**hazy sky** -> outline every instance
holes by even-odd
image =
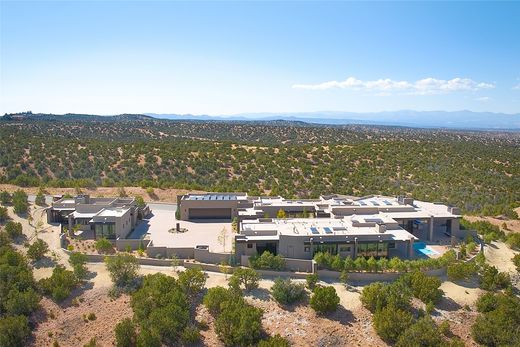
[[[442,3],[258,2],[185,2],[87,1],[29,2],[0,0],[0,70],[0,113],[24,111],[62,113],[68,112],[106,114],[151,112],[160,113],[223,114],[246,112],[352,111],[413,110],[468,110],[520,113],[520,2],[494,3]]]

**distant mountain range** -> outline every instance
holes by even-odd
[[[449,112],[445,111],[418,111],[404,110],[400,111],[367,113],[341,112],[333,112],[329,111],[321,112],[289,113],[246,113],[231,115],[212,116],[202,115],[157,114],[147,113],[147,115],[160,119],[211,120],[240,121],[270,121],[274,120],[297,121],[309,123],[332,125],[360,124],[369,125],[403,126],[408,127],[431,128],[470,129],[493,130],[520,130],[520,114],[510,114],[486,112],[458,111]]]
[[[405,110],[399,111],[370,113],[336,112],[276,113],[246,113],[231,115],[221,115],[217,116],[182,114],[156,114],[152,113],[142,114],[125,114],[110,116],[79,114],[70,114],[60,115],[25,112],[13,114],[7,114],[0,118],[4,120],[35,120],[58,121],[144,121],[156,119],[177,120],[220,121],[258,121],[263,122],[282,121],[294,123],[303,123],[330,125],[346,125],[350,124],[395,126],[425,128],[439,128],[477,130],[520,130],[520,114],[511,114],[484,112],[460,111],[449,112],[445,111],[418,111]]]

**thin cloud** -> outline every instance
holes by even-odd
[[[520,90],[520,83],[516,85],[511,89],[517,90]]]
[[[468,78],[455,78],[448,80],[438,79],[430,77],[415,81],[397,81],[390,79],[383,79],[363,81],[353,77],[349,77],[343,81],[329,81],[317,84],[295,84],[291,87],[295,89],[314,90],[345,89],[349,90],[374,92],[379,94],[384,93],[386,94],[391,93],[414,94],[420,95],[437,94],[464,91],[476,91],[495,88],[494,83],[477,82]]]
[[[486,102],[491,100],[491,97],[485,96],[477,98],[475,100],[483,102]]]

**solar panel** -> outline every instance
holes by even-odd
[[[313,234],[318,234],[319,232],[317,228],[315,227],[311,227],[310,229]]]
[[[373,201],[369,201],[375,206],[379,206],[379,204],[377,202],[372,200]]]
[[[391,205],[391,203],[387,200],[382,201],[387,205]]]
[[[332,231],[329,227],[324,227],[324,229],[325,233],[329,234],[333,232]]]

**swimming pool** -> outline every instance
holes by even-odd
[[[430,248],[432,247],[427,246],[426,243],[422,242],[414,242],[413,246],[414,250],[417,254],[422,254],[428,256],[434,255],[438,255],[440,253]]]

